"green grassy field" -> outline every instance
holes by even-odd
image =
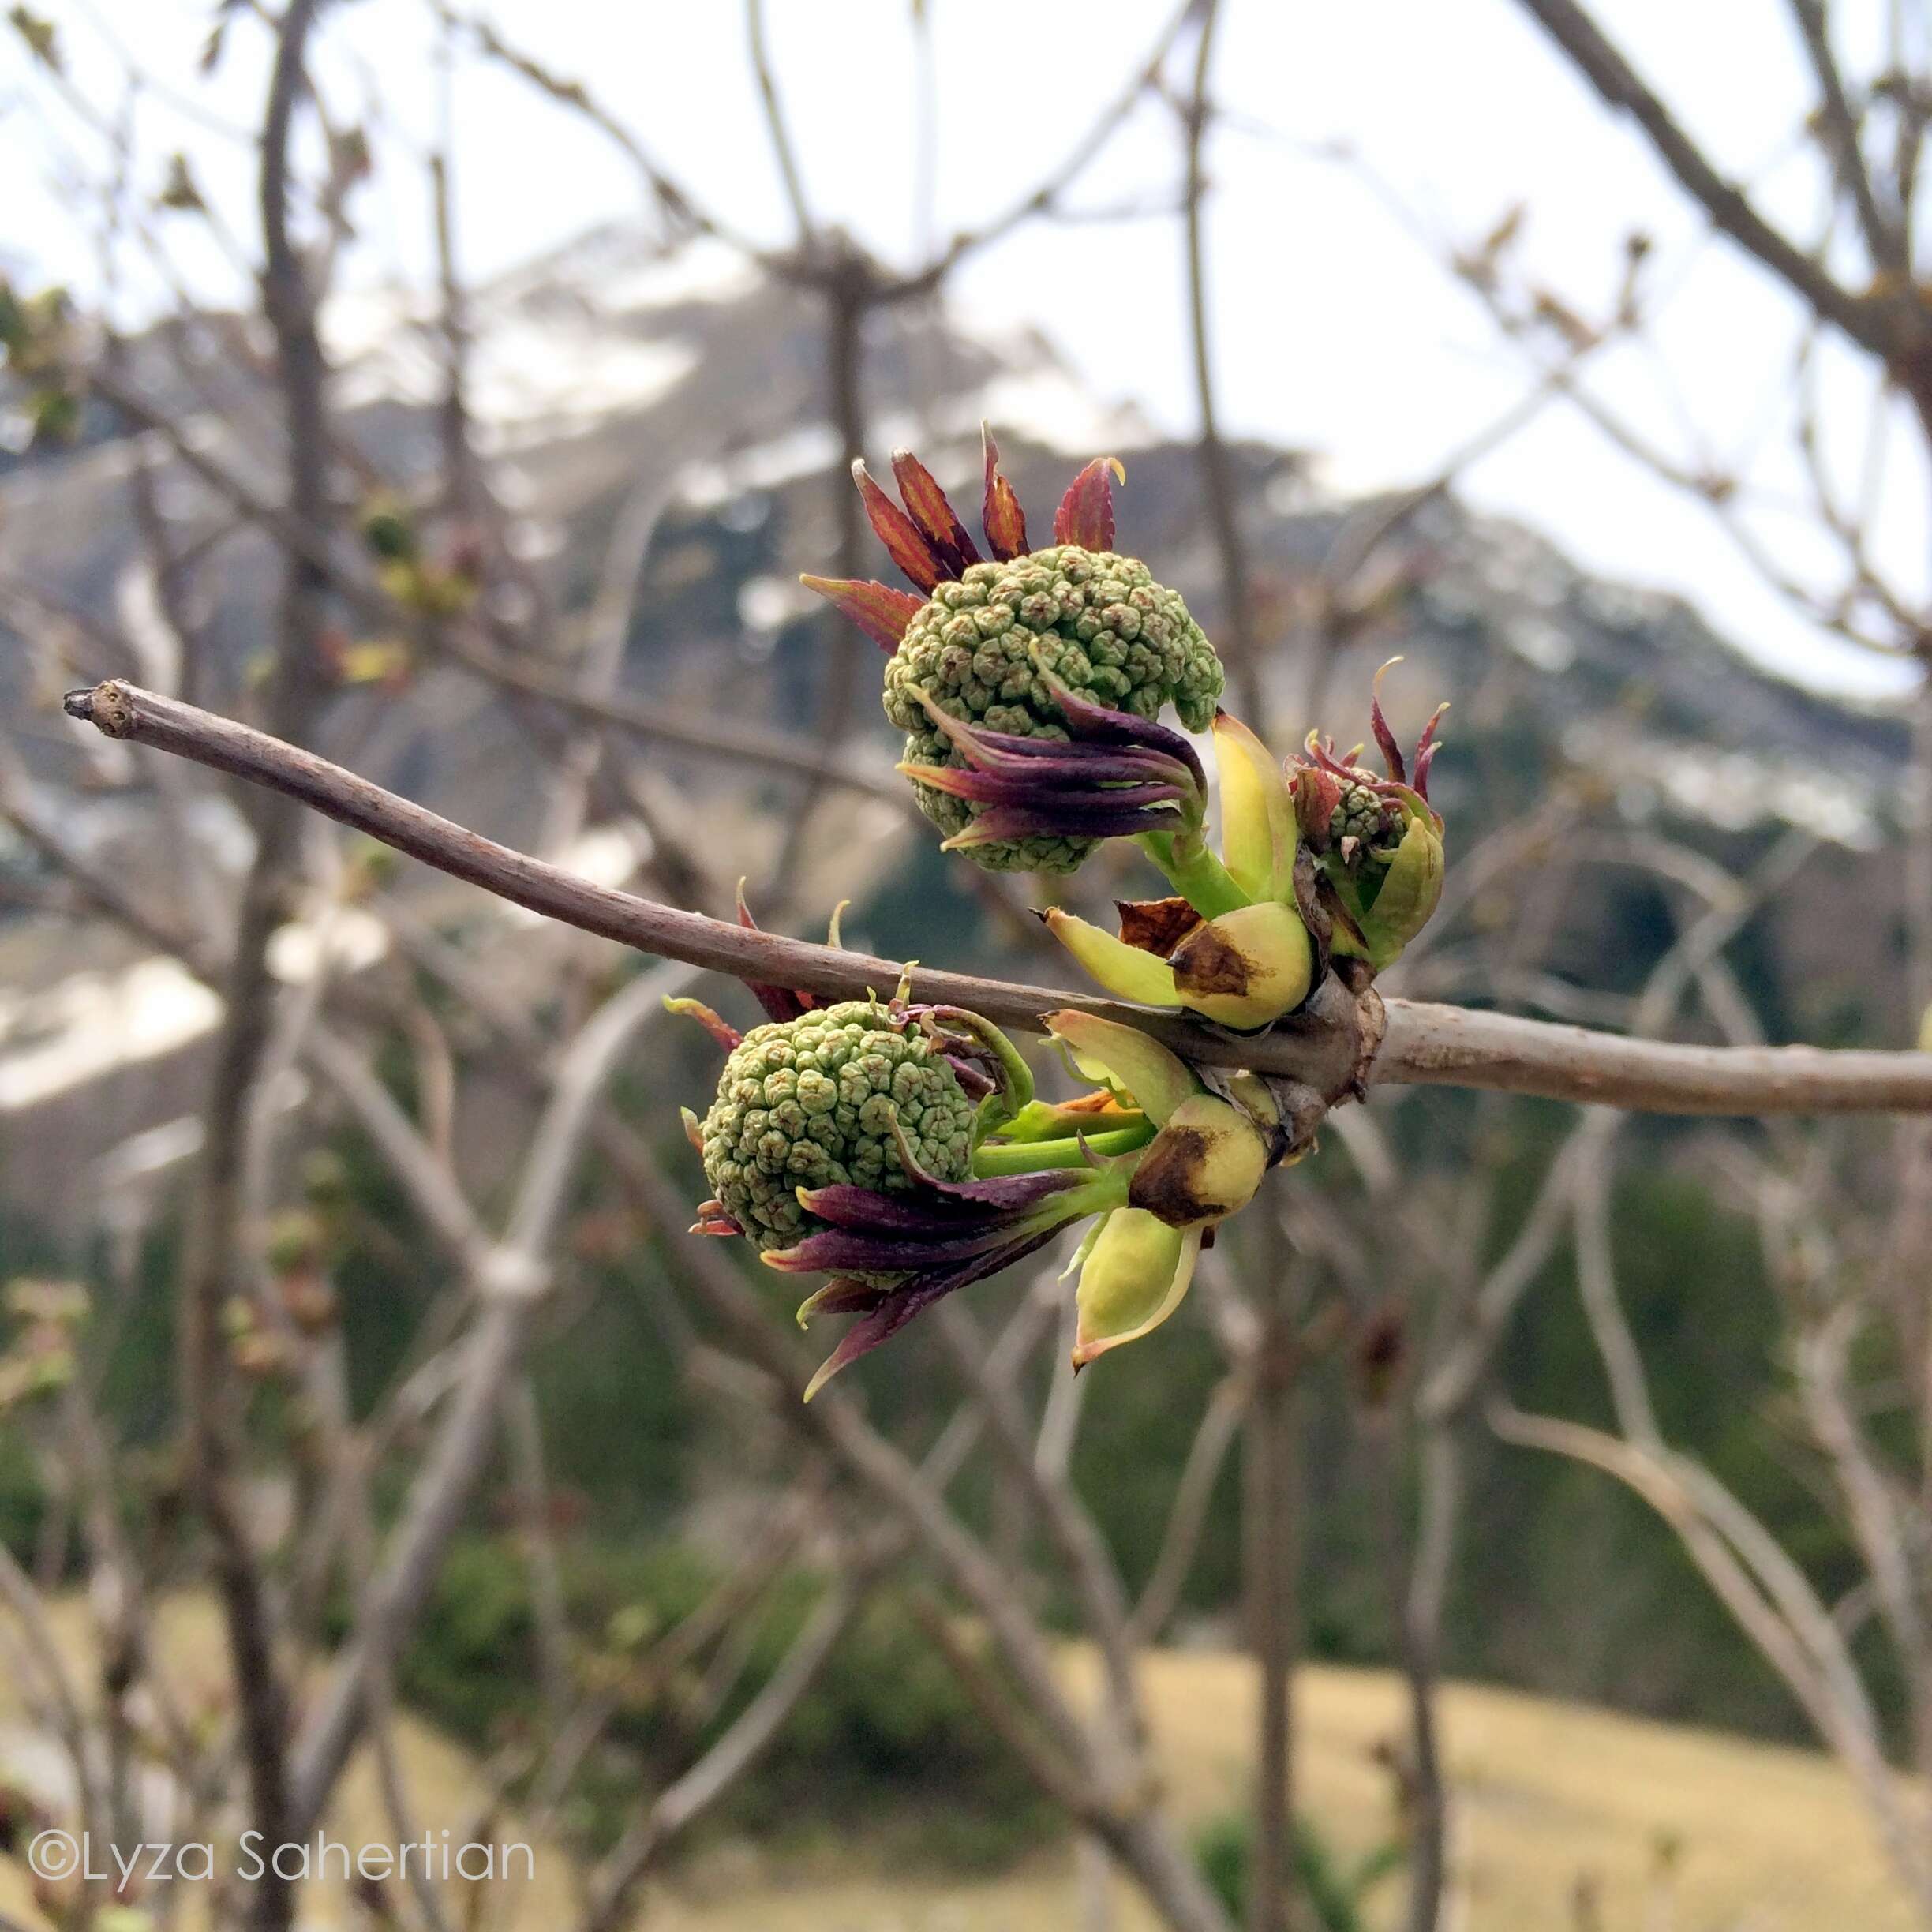
[[[1593,1893],[1599,1932],[1906,1932],[1912,1920],[1888,1881],[1870,1829],[1844,1777],[1824,1758],[1487,1688],[1452,1685],[1444,1694],[1445,1744],[1456,1798],[1453,1932],[1562,1932],[1577,1923],[1574,1900],[1580,1880]],[[681,1932],[1054,1932],[1080,1923],[1071,1855],[1043,1854],[1000,1878],[962,1881],[878,1870],[863,1843],[773,1861],[747,1844],[714,1844],[653,1889],[640,1923]],[[1297,1758],[1302,1802],[1338,1848],[1364,1849],[1387,1834],[1392,1812],[1390,1777],[1374,1754],[1401,1726],[1401,1690],[1388,1673],[1311,1667],[1301,1677]],[[1215,1653],[1156,1653],[1145,1661],[1148,1698],[1170,1797],[1184,1822],[1200,1822],[1240,1801],[1249,1773],[1252,1675],[1241,1659]],[[458,1824],[473,1812],[479,1788],[466,1754],[419,1724],[399,1726],[399,1758],[417,1829]],[[492,1898],[492,1923],[518,1932],[546,1932],[569,1921],[572,1874],[560,1850],[536,1844],[537,1879]],[[167,1619],[165,1646],[186,1689],[215,1682],[214,1630],[203,1608],[179,1605]],[[329,1829],[351,1843],[391,1840],[368,1765],[358,1764]],[[315,1932],[358,1923],[340,1891],[324,1886],[311,1898],[303,1925]],[[39,1930],[17,1866],[0,1860],[0,1911]],[[1155,1923],[1123,1889],[1117,1923],[1124,1932]],[[16,1691],[0,1683],[0,1723],[19,1724]],[[60,1634],[78,1652],[79,1613],[62,1605]],[[1384,1920],[1398,1902],[1399,1881],[1378,1899]]]

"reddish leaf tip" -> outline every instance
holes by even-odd
[[[999,451],[988,424],[982,420],[984,482],[982,513],[983,530],[995,557],[1003,561],[1025,554],[1028,546],[1024,515],[1013,489],[998,469]]]
[[[938,561],[945,578],[957,579],[970,565],[980,560],[979,552],[945,492],[929,469],[908,449],[900,448],[892,452],[892,468],[906,512]]]
[[[1056,514],[1054,534],[1056,541],[1095,551],[1111,550],[1114,540],[1115,526],[1112,495],[1114,480],[1125,481],[1125,468],[1116,457],[1096,457],[1079,473],[1065,495]]]
[[[893,502],[867,470],[863,459],[856,459],[851,472],[862,496],[867,519],[897,566],[921,590],[928,593],[950,575],[943,560],[912,517]]]
[[[923,607],[923,598],[874,581],[835,580],[803,573],[799,581],[814,593],[824,597],[889,654],[897,649],[913,616]]]

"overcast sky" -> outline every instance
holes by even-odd
[[[1227,426],[1321,451],[1335,483],[1353,489],[1416,481],[1511,409],[1533,382],[1532,369],[1444,271],[1440,247],[1480,238],[1513,203],[1528,203],[1522,265],[1587,313],[1608,306],[1631,229],[1655,238],[1652,272],[1664,300],[1652,349],[1611,351],[1593,369],[1598,390],[1681,459],[1739,466],[1793,509],[1756,526],[1788,569],[1812,569],[1820,555],[1786,435],[1798,312],[1755,267],[1705,234],[1631,130],[1608,118],[1511,0],[1226,0],[1215,88],[1229,116],[1211,147],[1215,349]],[[1465,475],[1471,500],[1533,523],[1593,569],[1690,595],[1720,628],[1795,675],[1865,692],[1900,688],[1904,672],[1837,644],[1791,612],[1703,510],[1660,485],[1567,403],[1556,402]],[[937,230],[974,224],[1027,190],[1078,137],[1146,54],[1173,0],[929,0],[934,20]],[[743,230],[783,242],[787,209],[756,104],[738,0],[500,0],[487,10],[505,34],[563,74],[580,76],[705,202]],[[1157,211],[1132,221],[1028,227],[976,258],[953,286],[966,321],[1037,324],[1103,396],[1133,399],[1162,426],[1186,433],[1194,409],[1179,223]],[[918,259],[921,222],[910,0],[766,0],[780,81],[816,217],[843,223],[894,261]],[[1599,17],[1730,171],[1806,238],[1816,232],[1822,188],[1793,139],[1810,99],[1784,8],[1769,0],[1601,0]],[[471,276],[485,276],[639,204],[636,174],[609,144],[499,71],[464,66],[449,91],[459,167],[459,252]],[[245,133],[263,90],[265,34],[243,18],[213,79],[196,74],[210,0],[37,0],[60,26],[77,82],[97,102],[118,98],[110,32],[153,76],[236,134],[202,124],[152,93],[136,110],[134,168],[158,185],[167,154],[182,148],[238,234],[253,238],[253,163]],[[430,230],[418,161],[441,105],[428,10],[416,0],[353,0],[327,17],[323,75],[332,108],[346,120],[379,94],[399,145],[356,206],[368,246],[359,275],[424,272]],[[0,50],[0,262],[99,294],[95,250],[71,185],[80,166],[98,171],[106,144],[47,97],[12,43]],[[1152,103],[1133,114],[1071,199],[1089,209],[1160,204],[1178,178],[1179,133],[1173,114]],[[1911,434],[1901,425],[1871,484],[1880,549],[1915,590],[1926,581],[1928,491]],[[1828,454],[1849,498],[1860,489],[1870,388],[1849,354],[1827,354]],[[177,224],[185,275],[197,289],[232,298],[236,282],[214,246]],[[1848,47],[1878,28],[1881,0],[1842,0]],[[1346,143],[1383,186],[1319,152]],[[137,311],[155,291],[137,276],[114,298]]]

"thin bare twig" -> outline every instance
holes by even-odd
[[[302,818],[286,799],[261,799],[254,813],[256,847],[242,900],[183,1262],[178,1354],[192,1489],[209,1527],[245,1745],[252,1825],[271,1845],[287,1839],[289,1699],[276,1650],[276,1616],[236,1477],[240,1449],[221,1318],[240,1267],[245,1155],[253,1095],[268,1050],[274,1002],[267,951],[296,862]],[[275,338],[286,433],[288,515],[304,528],[322,529],[327,511],[323,358],[316,324],[316,292],[290,233],[293,121],[306,91],[305,55],[319,0],[291,0],[279,23],[263,137],[259,196],[264,253],[262,303]],[[323,624],[322,575],[308,560],[290,556],[286,565],[270,710],[279,732],[301,736],[320,701],[318,649]],[[294,1893],[279,1870],[266,1874],[248,1896],[248,1919],[260,1932],[283,1932],[294,1916]]]
[[[1577,0],[1519,0],[1608,106],[1634,118],[1664,165],[1717,227],[1780,278],[1815,313],[1860,346],[1888,359],[1895,349],[1889,313],[1894,305],[1854,295],[1765,220],[1741,190],[1725,181],[1657,95],[1637,73]]]
[[[1237,1433],[1249,1398],[1245,1376],[1232,1372],[1216,1385],[1206,1405],[1181,1470],[1158,1557],[1133,1612],[1129,1631],[1136,1644],[1151,1643],[1159,1638],[1175,1612],[1205,1526],[1214,1488]]]
[[[635,1889],[672,1839],[690,1826],[743,1775],[774,1739],[862,1606],[863,1590],[853,1579],[844,1577],[827,1593],[770,1678],[720,1739],[634,1823],[606,1859],[593,1881],[591,1904],[582,1921],[583,1932],[605,1932],[622,1923]]]
[[[1910,272],[1906,236],[1881,212],[1860,144],[1859,125],[1846,92],[1843,76],[1830,42],[1827,9],[1823,0],[1788,0],[1819,88],[1819,125],[1841,190],[1851,199],[1874,269],[1900,277]]]
[[[1559,1418],[1530,1414],[1498,1401],[1488,1411],[1491,1426],[1503,1440],[1589,1464],[1616,1478],[1645,1500],[1669,1525],[1737,1623],[1787,1683],[1822,1737],[1856,1779],[1879,1825],[1896,1870],[1921,1905],[1932,1910],[1932,1864],[1903,1815],[1903,1805],[1878,1738],[1876,1717],[1857,1680],[1843,1636],[1799,1569],[1709,1473],[1659,1444],[1647,1446]]]
[[[1232,675],[1240,689],[1241,710],[1265,729],[1265,689],[1250,593],[1246,549],[1230,456],[1220,432],[1215,384],[1205,242],[1206,203],[1205,144],[1212,110],[1208,88],[1221,0],[1204,0],[1201,6],[1191,95],[1185,111],[1185,236],[1191,335],[1199,422],[1199,455],[1210,528],[1219,556],[1227,634],[1232,646]]]
[[[1631,1039],[1509,1016],[1389,1001],[1387,1036],[1364,1070],[1355,1009],[1331,983],[1297,1021],[1263,1035],[1237,1039],[1177,1017],[1116,1002],[917,968],[910,979],[923,998],[968,1006],[999,1022],[1039,1032],[1047,1013],[1071,1006],[1129,1021],[1198,1062],[1291,1075],[1337,1100],[1365,1076],[1371,1084],[1449,1084],[1668,1113],[1758,1114],[1932,1111],[1932,1054],[1808,1048],[1719,1048]],[[68,711],[114,737],[149,745],[280,792],[415,857],[530,909],[663,957],[751,979],[849,998],[892,989],[905,969],[893,963],[746,929],[599,886],[484,838],[311,754],[235,722],[116,680],[67,696]]]
[[[747,28],[751,55],[759,89],[765,120],[802,249],[810,251],[815,232],[804,189],[803,177],[785,120],[769,54],[763,0],[747,0]]]

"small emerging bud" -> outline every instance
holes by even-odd
[[[1294,797],[1299,827],[1305,837],[1324,848],[1328,841],[1337,807],[1342,803],[1344,791],[1343,780],[1333,772],[1312,765],[1302,767],[1296,774]]]
[[[1241,1108],[1209,1094],[1200,1094],[1181,1103],[1140,1158],[1129,1184],[1129,1202],[1175,1229],[1196,1228],[1213,1223],[1243,1208],[1257,1191],[1269,1163],[1267,1136]]]
[[[1410,820],[1383,877],[1380,889],[1359,923],[1377,953],[1399,952],[1421,929],[1432,914],[1440,898],[1445,873],[1445,856],[1440,833],[1426,818],[1417,817]]]
[[[1267,901],[1237,908],[1200,923],[1181,943],[1169,960],[1181,1002],[1202,1017],[1234,1030],[1264,1028],[1301,1005],[1310,991],[1314,963],[1313,949],[1306,928],[1296,911],[1279,902]]]
[[[1371,706],[1371,727],[1388,770],[1380,778],[1354,762],[1360,749],[1338,759],[1332,744],[1311,732],[1295,781],[1295,806],[1304,842],[1315,855],[1318,870],[1317,897],[1332,923],[1331,951],[1380,972],[1394,963],[1433,913],[1441,893],[1444,867],[1443,821],[1427,799],[1430,770],[1438,748],[1435,736],[1447,706],[1439,706],[1417,741],[1411,763],[1405,760],[1380,706],[1379,687],[1387,664],[1377,674]]]
[[[1353,1366],[1357,1398],[1367,1409],[1376,1410],[1385,1407],[1401,1378],[1408,1351],[1407,1335],[1401,1309],[1391,1304],[1372,1312],[1354,1344]]]
[[[361,526],[363,540],[373,554],[386,563],[415,563],[421,555],[417,533],[408,507],[402,500],[385,492],[372,499],[364,508]]]

